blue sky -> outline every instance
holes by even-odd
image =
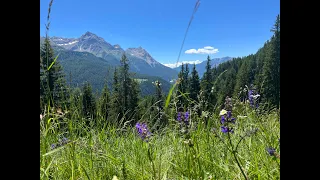
[[[112,45],[118,44],[124,49],[131,47],[142,47],[148,51],[158,62],[165,64],[176,63],[185,32],[195,5],[196,0],[85,0],[54,0],[51,12],[51,20],[49,36],[70,37],[76,38],[88,31],[94,33],[103,38]],[[185,43],[180,56],[180,61],[187,61],[206,60],[208,53],[213,58],[229,56],[234,57],[242,57],[256,52],[272,35],[270,30],[275,21],[276,17],[280,12],[280,0],[201,0],[200,5],[195,15],[186,38]],[[51,0],[40,0],[40,35],[44,37],[48,5]]]

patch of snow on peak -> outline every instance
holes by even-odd
[[[75,41],[63,44],[58,44],[56,45],[62,46],[69,45],[79,42],[77,40]]]

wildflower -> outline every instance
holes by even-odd
[[[268,152],[270,156],[275,156],[275,152],[276,152],[274,148],[270,147],[265,149],[268,151]]]
[[[253,107],[254,102],[253,101],[253,90],[249,90],[248,95],[250,105]]]
[[[227,118],[231,118],[232,114],[231,111],[228,111],[227,114]]]
[[[219,115],[221,116],[226,114],[227,112],[227,111],[223,109],[221,110]]]
[[[231,98],[227,97],[225,101],[225,105],[224,109],[221,110],[219,115],[221,116],[221,124],[226,124],[230,123],[235,124],[235,122],[236,118],[232,117],[232,107]],[[221,126],[221,130],[224,134],[225,133],[229,132],[234,133],[234,132],[233,128],[231,128],[227,125],[223,125],[225,126]]]
[[[63,145],[64,144],[67,144],[69,142],[68,138],[64,137],[63,137],[61,141]]]
[[[55,149],[56,147],[56,145],[55,144],[51,144],[51,149]]]
[[[177,121],[181,122],[182,120],[188,127],[189,123],[189,115],[190,115],[188,111],[187,111],[184,113],[179,111],[177,115]]]
[[[185,112],[184,117],[185,117],[184,122],[186,125],[189,125],[189,121],[188,120],[189,116],[189,112],[187,112],[189,111]]]
[[[232,110],[232,100],[228,95],[225,99],[225,103],[224,103],[226,111],[227,110]]]
[[[178,112],[177,119],[180,123],[181,120],[181,112]]]
[[[234,130],[233,129],[226,126],[221,126],[221,131],[224,133],[231,132],[229,133],[234,133]]]
[[[235,118],[231,118],[230,122],[234,124],[235,124]]]
[[[248,92],[248,96],[249,102],[251,107],[255,107],[258,108],[259,106],[257,102],[257,101],[260,96],[261,95],[257,94],[254,90],[249,90]]]
[[[188,120],[189,116],[189,112],[187,111],[185,114],[185,120]]]
[[[228,128],[224,126],[223,127],[222,125],[221,130],[223,133],[227,133],[228,132]]]
[[[228,111],[227,114],[227,120],[223,114],[221,117],[221,124],[225,124],[223,123],[228,122],[235,124],[235,120],[236,120],[233,116],[232,118],[232,114],[231,111]]]
[[[225,122],[226,121],[224,116],[222,116],[221,119],[221,124],[224,124]]]
[[[136,125],[136,126],[138,133],[142,140],[144,140],[149,137],[150,137],[151,134],[147,127],[147,124],[145,123],[139,123],[139,121]]]

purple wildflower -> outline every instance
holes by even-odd
[[[224,133],[231,132],[229,133],[234,133],[234,130],[233,129],[226,126],[221,126],[221,131]]]
[[[235,124],[235,118],[231,118],[230,122],[234,124]]]
[[[265,149],[268,151],[268,152],[270,156],[275,156],[275,152],[276,152],[274,148],[270,147]]]
[[[227,118],[231,118],[232,114],[231,111],[228,111],[227,114]]]
[[[180,123],[181,120],[181,112],[178,112],[177,119]]]
[[[147,124],[145,123],[139,123],[139,121],[136,125],[136,126],[138,133],[142,140],[144,140],[149,137],[151,133],[150,132],[147,127]]]
[[[224,114],[221,118],[221,124],[224,124],[226,120],[225,119]]]
[[[56,148],[56,144],[51,144],[51,149],[55,149]]]
[[[253,90],[249,90],[248,95],[249,102],[251,107],[256,108],[260,107],[259,106],[259,105],[257,101],[260,96],[260,95]]]
[[[64,144],[68,143],[69,140],[67,139],[69,138],[63,137],[61,141],[62,144]]]
[[[188,121],[189,116],[189,112],[187,112],[189,111],[185,112],[184,116],[185,114],[185,121]]]
[[[228,128],[224,126],[221,126],[221,130],[223,133],[227,133],[228,132]]]
[[[184,122],[186,125],[189,125],[189,121],[188,120],[189,116],[189,112],[187,112],[189,111],[185,112],[184,117],[185,117]]]
[[[249,90],[248,94],[249,100],[249,102],[252,107],[254,106],[253,95],[253,90]]]

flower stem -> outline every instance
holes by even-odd
[[[232,149],[232,153],[235,159],[237,164],[240,169],[242,174],[245,178],[247,180],[248,180],[248,179],[243,170],[242,169],[242,168],[236,156],[236,152],[233,147],[233,145],[231,141],[230,134],[230,132],[226,132],[228,133],[229,144],[230,143]]]
[[[152,154],[150,154],[154,151],[151,152],[150,147],[149,145],[148,150],[148,156],[150,161],[151,161],[153,172],[153,179],[156,179],[156,173],[155,166],[153,161]]]

